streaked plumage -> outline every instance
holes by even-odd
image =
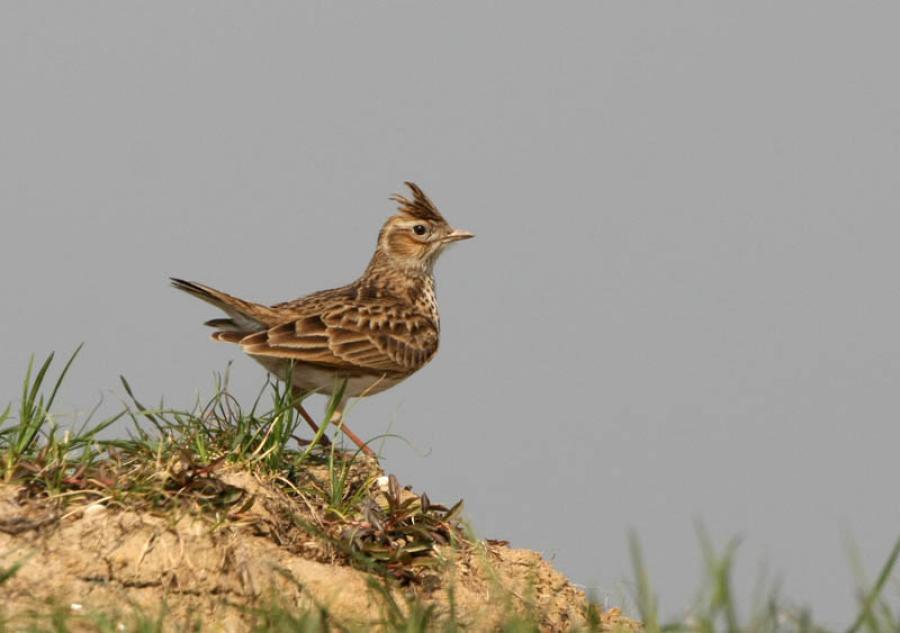
[[[346,378],[345,398],[370,395],[394,386],[428,363],[438,350],[440,324],[433,275],[434,262],[448,243],[472,237],[471,233],[455,230],[446,222],[434,204],[415,184],[406,182],[412,193],[411,199],[396,194],[391,198],[399,204],[398,213],[387,220],[380,231],[376,250],[366,270],[359,279],[343,287],[317,292],[298,299],[268,306],[242,300],[205,285],[173,278],[173,286],[222,309],[230,317],[211,320],[206,323],[217,330],[211,335],[214,340],[236,344],[282,381],[290,375],[297,391],[331,394]],[[342,425],[343,430],[358,443],[358,439]],[[341,402],[335,422],[340,422]]]

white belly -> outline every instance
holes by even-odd
[[[292,371],[288,370],[289,364],[282,359],[254,356],[256,360],[281,381],[286,381],[289,373],[294,386],[304,391],[329,395],[339,388],[345,378],[333,372],[319,367],[301,364],[295,364]],[[379,375],[371,374],[349,376],[344,393],[345,397],[361,397],[381,392],[401,382],[405,378],[384,374]]]

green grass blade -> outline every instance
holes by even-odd
[[[4,446],[8,446],[9,444],[7,437],[13,435],[16,430],[16,426],[12,425],[4,429],[3,426],[7,420],[11,418],[12,403],[9,403],[2,413],[0,413],[0,450],[2,450]]]
[[[632,530],[628,536],[629,547],[636,584],[636,601],[644,626],[644,630],[648,633],[659,633],[660,629],[656,599],[653,594],[638,537]]]
[[[25,454],[32,445],[42,427],[45,418],[43,416],[39,417],[33,417],[25,423],[20,423],[19,432],[15,442],[14,451],[17,456]]]
[[[20,422],[27,413],[26,408],[28,406],[30,389],[32,372],[33,372],[34,359],[34,355],[30,355],[23,384],[22,394],[20,400]]]
[[[57,394],[68,372],[74,361],[85,344],[82,341],[76,348],[67,361],[56,381],[46,404],[46,410],[50,410]]]
[[[42,427],[46,421],[48,412],[69,368],[83,345],[82,343],[76,349],[64,367],[53,388],[49,398],[45,401],[40,391],[55,355],[54,353],[49,354],[36,374],[32,377],[34,356],[30,358],[28,367],[23,385],[22,401],[20,405],[20,415],[13,447],[14,455],[8,455],[7,461],[11,464],[14,457],[23,455],[31,448]]]
[[[44,362],[34,379],[27,397],[26,403],[30,406],[34,404],[44,379],[49,368],[52,363],[55,353],[51,353]],[[30,375],[31,366],[29,366],[29,373]]]
[[[872,612],[872,608],[885,585],[890,577],[900,555],[900,538],[898,538],[887,560],[884,565],[874,586],[867,596],[863,599],[860,612],[853,624],[847,629],[846,633],[857,633],[864,623],[873,616]]]
[[[320,425],[312,440],[306,448],[301,457],[301,461],[310,454],[314,447],[318,445],[321,439],[331,422],[333,415],[342,399],[347,385],[347,379],[344,379],[341,383],[337,390],[333,393],[326,410],[325,418]]]
[[[97,434],[98,434],[122,418],[126,415],[126,411],[122,411],[98,423],[94,426],[80,434],[72,442],[88,443],[86,442],[94,441]]]
[[[119,378],[127,394],[142,415],[155,424],[158,422],[156,419],[142,403],[138,401],[130,385],[124,376],[120,374]]]
[[[3,585],[7,581],[13,577],[21,568],[23,564],[22,562],[16,562],[10,567],[6,569],[0,567],[0,585]]]

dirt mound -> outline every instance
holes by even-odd
[[[453,611],[458,621],[470,623],[474,630],[490,630],[511,612],[535,614],[543,630],[556,631],[583,624],[588,613],[585,596],[535,552],[513,549],[499,542],[477,542],[467,547],[439,546],[432,555],[439,562],[419,582],[406,584],[382,578],[352,566],[319,538],[284,522],[285,515],[309,513],[301,499],[287,495],[280,483],[237,470],[217,473],[217,491],[240,496],[241,501],[218,513],[136,511],[106,498],[63,504],[58,499],[29,495],[24,488],[0,484],[0,577],[16,563],[22,564],[0,587],[0,617],[13,618],[40,605],[55,604],[85,612],[117,606],[155,613],[165,604],[167,626],[174,630],[187,630],[192,622],[202,621],[204,630],[247,631],[256,608],[277,603],[285,608],[327,611],[333,621],[352,627],[384,622],[388,606],[409,606],[413,598],[442,612]],[[608,624],[616,623],[616,612],[603,614]],[[384,476],[375,485],[386,486]]]

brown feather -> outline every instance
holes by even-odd
[[[400,194],[394,194],[390,199],[398,204],[398,210],[403,213],[419,219],[440,222],[446,222],[437,208],[427,195],[414,183],[407,181],[405,183],[412,192],[413,196],[411,200]]]
[[[219,342],[236,343],[240,343],[243,338],[245,338],[245,333],[234,331],[224,331],[218,331],[211,334],[212,339]]]
[[[198,283],[175,278],[170,278],[172,286],[215,306],[227,313],[239,328],[252,331],[261,327],[269,326],[278,321],[278,314],[270,308],[234,297],[228,294]]]
[[[227,318],[218,318],[216,319],[212,319],[205,322],[204,325],[210,327],[228,330],[237,330],[239,329],[237,325],[233,319]]]

